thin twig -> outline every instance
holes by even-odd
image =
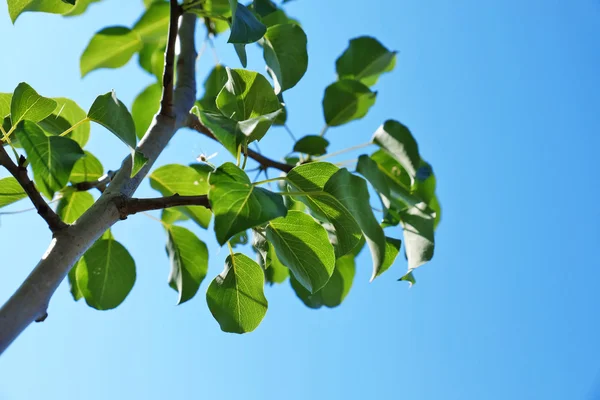
[[[287,173],[293,169],[292,165],[285,164],[268,158],[259,153],[252,150],[253,149],[248,149],[248,156],[260,164],[265,168],[274,168]],[[218,141],[209,128],[202,124],[196,115],[190,114],[188,121],[188,126],[193,129],[202,134],[214,140]]]
[[[22,155],[19,161],[19,165],[15,164],[6,151],[3,146],[0,146],[0,165],[4,166],[19,183],[34,205],[38,213],[46,222],[53,233],[57,232],[67,227],[68,225],[62,221],[59,217],[43,198],[29,177],[25,165],[26,160]]]
[[[118,209],[122,219],[126,219],[128,215],[132,215],[141,212],[153,210],[159,210],[179,206],[202,206],[210,209],[210,204],[206,195],[190,196],[181,196],[176,194],[171,196],[155,198],[146,198],[142,199],[136,198],[117,198],[116,200]]]

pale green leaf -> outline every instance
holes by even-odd
[[[24,120],[38,122],[50,115],[55,109],[57,105],[56,101],[39,95],[33,88],[26,83],[21,82],[16,88],[13,94],[11,102],[11,122],[14,127]]]
[[[81,56],[80,63],[81,76],[83,77],[93,70],[104,68],[118,68],[124,66],[131,58],[134,54],[142,49],[143,43],[141,38],[137,32],[126,27],[118,26],[104,28],[95,34]]]
[[[55,135],[59,135],[76,125],[66,136],[74,140],[83,148],[86,144],[90,135],[90,122],[86,120],[86,112],[72,100],[65,98],[55,98],[52,100],[56,101],[57,105],[53,113],[39,122],[40,127],[46,132]]]
[[[153,120],[155,114],[159,111],[162,92],[162,87],[159,83],[154,83],[144,89],[136,98],[133,103],[131,110],[131,114],[135,124],[136,135],[140,140],[145,134]]]
[[[414,180],[421,161],[419,153],[418,145],[408,128],[397,121],[393,120],[388,120],[378,128],[373,137],[373,142],[386,151],[407,171],[410,177]]]
[[[71,183],[75,184],[83,182],[92,182],[97,180],[104,175],[104,169],[100,161],[91,153],[87,151],[84,151],[85,155],[76,162],[71,172],[69,179]]]
[[[28,196],[15,178],[11,177],[7,177],[0,179],[0,207],[4,207],[8,205],[16,202]]]
[[[157,42],[162,40],[166,37],[170,19],[170,7],[168,2],[153,2],[142,16],[135,24],[132,30],[136,32],[144,43]]]
[[[69,224],[73,223],[86,211],[94,204],[94,198],[88,191],[80,191],[68,190],[63,196],[59,202],[57,208],[57,213],[65,223]]]

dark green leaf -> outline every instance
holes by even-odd
[[[266,27],[258,20],[246,6],[239,4],[237,0],[229,0],[230,5],[232,12],[232,18],[231,33],[227,43],[237,43],[246,44],[255,42],[262,38],[266,31]]]
[[[268,67],[268,71],[274,81],[275,91],[277,94],[293,87],[299,82],[306,72],[308,65],[307,38],[305,33],[299,25],[289,24],[270,26],[265,34],[263,46],[265,61]]]
[[[34,173],[34,180],[38,189],[49,199],[53,198],[55,192],[60,190],[67,185],[71,172],[76,161],[84,156],[84,152],[75,141],[66,137],[54,136],[47,136],[35,123],[28,121],[23,121],[18,127],[15,133],[18,139],[25,151]]]
[[[359,81],[351,80],[341,80],[332,84],[326,88],[323,100],[323,107],[326,124],[330,126],[337,126],[342,125],[351,121],[363,118],[367,113],[370,108],[374,105],[377,93],[372,91],[366,86]]]
[[[113,239],[101,239],[96,242],[84,255],[77,265],[76,274],[77,286],[89,306],[99,310],[106,310],[115,308],[123,302],[133,287],[136,279],[136,273],[135,262],[125,247]]]
[[[253,186],[250,180],[243,170],[231,163],[225,163],[209,176],[210,191],[208,195],[215,218],[215,231],[217,240],[221,246],[237,233],[264,223],[287,214],[287,210],[283,202],[281,195],[275,194],[265,189]]]
[[[38,122],[49,116],[55,109],[57,105],[56,101],[39,95],[33,88],[26,83],[21,82],[16,88],[13,94],[11,102],[11,122],[14,127],[24,120]]]
[[[386,215],[390,207],[391,201],[390,202],[391,195],[386,176],[384,174],[379,168],[376,162],[366,155],[361,155],[358,160],[357,167],[357,171],[369,181],[380,197],[383,207],[383,214]]]
[[[114,134],[125,143],[133,149],[136,147],[136,135],[135,124],[132,117],[127,108],[121,101],[117,99],[114,92],[109,92],[105,94],[98,96],[92,105],[88,113],[88,117],[93,121],[103,126]]]
[[[149,176],[150,182],[152,188],[159,191],[164,196],[169,196],[176,193],[183,196],[192,195],[203,195],[208,193],[208,177],[206,173],[201,173],[192,167],[176,164],[168,164],[157,169]],[[208,227],[211,217],[211,211],[201,206],[184,206],[175,208],[193,220],[199,225],[204,228]]]
[[[102,165],[98,159],[94,155],[87,151],[83,151],[85,155],[76,162],[71,172],[69,179],[71,183],[75,184],[83,182],[92,182],[97,180],[104,175],[104,170]]]
[[[137,33],[144,43],[161,41],[166,37],[170,18],[170,7],[168,2],[154,2],[136,23],[132,29]]]
[[[307,154],[315,156],[323,155],[327,152],[327,148],[329,144],[329,141],[322,137],[317,135],[309,135],[300,139],[296,142],[294,146],[293,151]]]
[[[18,201],[26,197],[27,196],[23,189],[14,177],[10,177],[0,179],[0,207],[3,207]]]
[[[253,0],[253,6],[254,10],[258,13],[259,16],[263,17],[277,11],[277,6],[270,0]]]
[[[205,111],[210,111],[219,112],[216,103],[216,98],[228,79],[226,68],[223,65],[219,64],[215,66],[206,79],[204,83],[204,93],[202,98],[198,102],[201,109]]]
[[[284,11],[280,9],[278,10],[263,17],[262,16],[261,22],[268,28],[276,25],[294,23],[292,24],[301,25],[298,21],[292,18],[288,17]]]
[[[381,74],[391,71],[394,67],[396,62],[396,51],[390,51],[386,48],[376,39],[368,36],[364,36],[350,40],[349,46],[341,56],[336,60],[336,68],[339,79],[352,79],[360,81],[366,85],[371,86],[375,84]]]
[[[183,227],[171,225],[167,229],[168,236],[167,249],[171,264],[171,269],[168,281],[170,286],[179,293],[179,299],[177,304],[181,304],[193,298],[206,275],[208,268],[208,251],[206,245],[194,233]]]
[[[347,255],[336,260],[335,268],[331,277],[325,286],[320,290],[312,294],[308,291],[292,276],[290,280],[291,285],[296,294],[303,302],[306,306],[316,309],[325,306],[331,308],[339,306],[343,301],[349,292],[352,285],[355,273],[355,264],[353,255]]]
[[[40,127],[48,133],[55,135],[59,135],[71,128],[77,124],[75,128],[69,132],[66,136],[74,140],[83,148],[89,139],[90,133],[90,122],[86,120],[86,112],[73,101],[66,98],[54,98],[57,104],[55,109],[52,114],[39,122]]]
[[[63,196],[59,202],[57,208],[57,213],[65,223],[72,224],[86,211],[94,204],[94,198],[89,192],[83,191],[78,191],[68,190]]]
[[[212,132],[215,137],[232,155],[236,156],[237,154],[239,145],[244,141],[244,137],[238,128],[238,122],[231,120],[219,113],[199,111],[197,115],[204,126],[205,126]]]
[[[245,68],[247,67],[247,54],[245,44],[238,43],[234,43],[234,49],[240,61],[241,65]]]
[[[298,211],[289,211],[286,217],[273,220],[268,224],[266,232],[268,241],[274,248],[278,259],[290,269],[296,279],[310,292],[315,292],[325,285],[333,272],[335,265],[335,256],[333,247],[329,241],[328,235],[325,229],[309,215]]]
[[[126,27],[118,26],[105,28],[95,34],[81,56],[80,63],[81,76],[83,77],[93,70],[104,68],[117,68],[125,66],[134,54],[142,49],[143,43],[139,34]]]
[[[155,83],[147,87],[137,96],[132,105],[131,114],[135,124],[136,136],[140,139],[144,136],[160,106],[160,102],[162,91],[161,84]]]
[[[408,173],[413,180],[421,161],[418,148],[418,145],[408,128],[397,121],[393,120],[388,120],[376,131],[373,137],[373,142],[389,153]]]
[[[244,333],[253,331],[260,323],[266,314],[268,303],[264,295],[264,274],[262,268],[255,262],[246,256],[240,253],[227,257],[223,272],[214,279],[207,290],[207,301],[209,309],[223,331],[234,333]]]
[[[352,215],[348,210],[340,201],[330,194],[324,191],[325,183],[340,169],[332,164],[321,162],[315,163],[305,164],[295,167],[287,176],[288,183],[296,190],[306,193],[306,196],[299,196],[296,198],[306,204],[313,212],[318,217],[328,221],[334,226],[338,242],[338,246],[334,247],[338,258],[352,251],[361,240],[362,234],[360,227]]]
[[[378,276],[383,265],[386,251],[386,245],[385,236],[383,230],[376,220],[371,208],[367,184],[365,180],[355,175],[349,173],[347,169],[343,168],[334,173],[324,186],[324,190],[340,201],[352,215],[356,220],[364,235],[372,256],[373,262],[373,271],[371,280]]]

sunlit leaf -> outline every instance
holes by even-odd
[[[306,72],[308,65],[307,40],[306,35],[300,26],[295,24],[285,24],[272,26],[268,28],[263,41],[264,57],[266,63],[268,67],[268,71],[274,81],[275,91],[277,94],[293,87],[299,82]]]
[[[0,207],[4,207],[15,202],[16,202],[28,196],[23,189],[16,179],[12,177],[8,177],[0,179]]]
[[[105,94],[98,96],[88,112],[88,117],[93,121],[103,126],[115,135],[132,149],[136,147],[136,135],[135,124],[133,119],[127,108],[121,101],[117,99],[114,92],[109,92]]]
[[[396,52],[388,50],[376,39],[368,36],[364,36],[350,40],[349,46],[341,56],[336,60],[336,68],[339,79],[352,79],[360,81],[368,86],[374,85],[382,74],[390,71],[394,68],[396,61]]]
[[[152,122],[154,115],[158,112],[160,105],[162,90],[161,84],[155,83],[147,87],[137,96],[132,105],[131,114],[135,124],[136,136],[140,139],[144,136],[149,127]]]
[[[86,144],[90,135],[90,122],[86,120],[86,112],[72,100],[65,98],[53,98],[57,105],[53,113],[39,122],[40,127],[46,132],[55,135],[59,135],[75,126],[66,136],[74,140],[83,148]]]
[[[41,96],[30,86],[26,83],[23,82],[18,85],[13,94],[11,102],[11,122],[14,127],[24,120],[38,122],[49,116],[55,110],[57,103],[52,99]]]
[[[57,213],[65,223],[72,224],[88,209],[94,204],[94,198],[88,191],[80,191],[68,190],[63,196],[59,202],[57,208]]]
[[[81,76],[83,77],[92,71],[101,68],[118,68],[124,66],[131,58],[134,54],[142,49],[143,43],[139,34],[126,27],[118,26],[105,28],[95,34],[81,56],[80,63]]]

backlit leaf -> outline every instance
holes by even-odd
[[[80,63],[81,76],[83,77],[92,71],[101,68],[118,68],[124,66],[131,58],[134,54],[142,49],[143,43],[139,34],[126,27],[118,26],[104,28],[95,34],[81,56]]]
[[[88,117],[93,121],[103,126],[114,134],[132,149],[136,147],[136,135],[135,124],[132,117],[127,108],[121,101],[117,99],[114,92],[109,92],[105,94],[98,96],[92,105],[88,113]]]

